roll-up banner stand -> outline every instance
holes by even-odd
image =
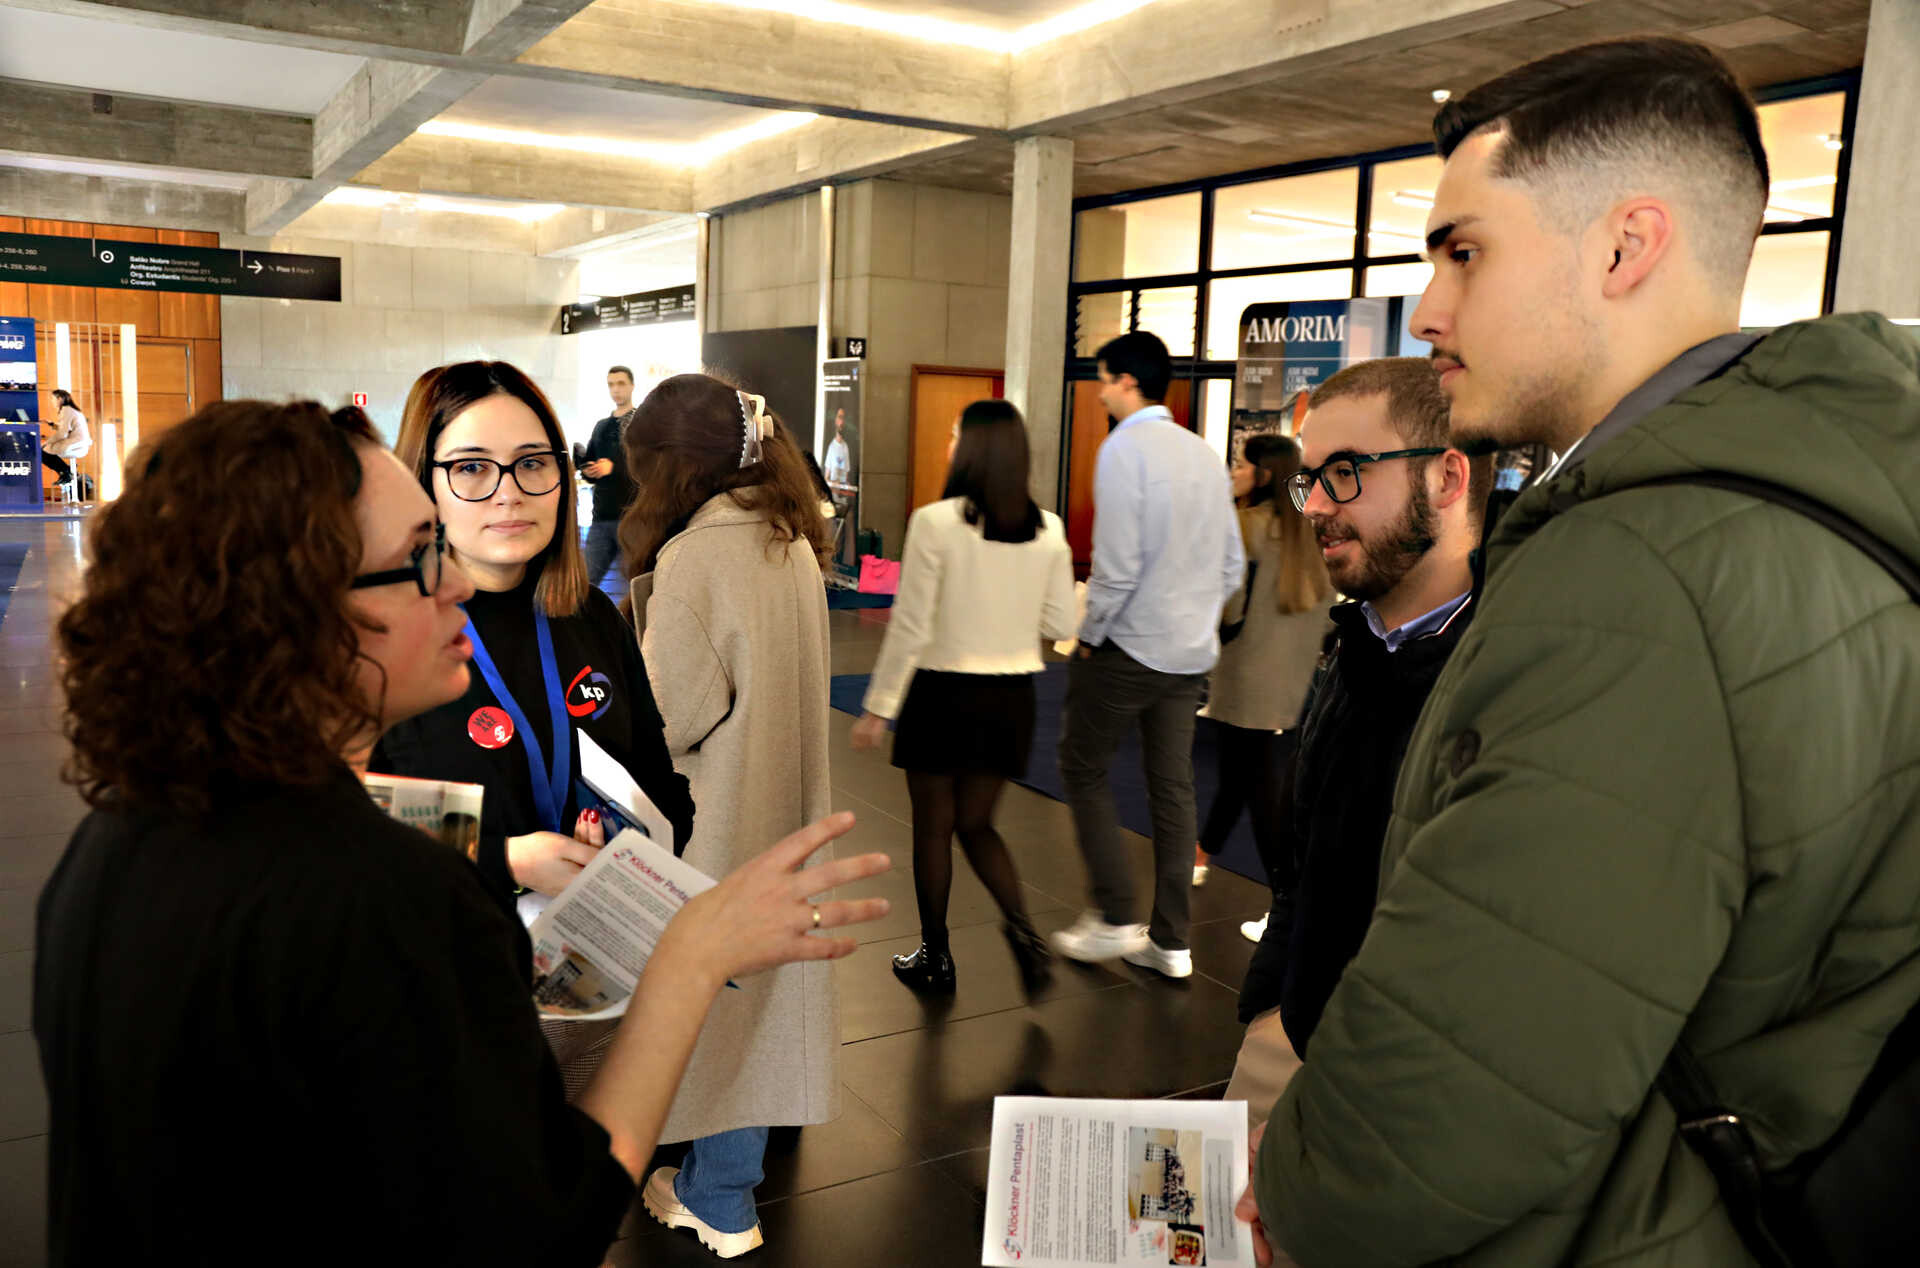
[[[1261,434],[1297,435],[1313,389],[1346,365],[1381,356],[1427,356],[1429,345],[1413,337],[1408,327],[1418,296],[1373,299],[1259,302],[1244,308],[1239,324],[1239,348],[1228,449],[1229,462],[1238,461],[1248,437]]]
[[[37,509],[42,505],[38,392],[36,323],[29,317],[0,317],[0,506]]]
[[[822,362],[825,414],[818,432],[816,457],[830,489],[835,511],[830,583],[845,587],[857,587],[860,573],[859,527],[859,495],[863,469],[860,430],[864,400],[862,358],[835,358]]]

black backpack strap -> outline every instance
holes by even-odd
[[[1795,1261],[1782,1246],[1778,1215],[1768,1212],[1767,1188],[1751,1133],[1741,1116],[1722,1103],[1701,1063],[1683,1041],[1675,1044],[1656,1079],[1656,1086],[1676,1110],[1680,1137],[1708,1164],[1743,1242],[1765,1268],[1792,1268]],[[1797,491],[1765,480],[1727,472],[1706,471],[1654,479],[1606,491],[1602,496],[1635,488],[1694,484],[1740,494],[1778,505],[1826,527],[1876,562],[1920,604],[1920,567],[1843,512]]]
[[[1877,563],[1897,581],[1916,602],[1920,602],[1920,568],[1882,539],[1839,510],[1790,488],[1748,476],[1716,471],[1702,472],[1658,478],[1606,491],[1603,496],[1632,489],[1677,485],[1699,485],[1741,494],[1782,506],[1822,525],[1849,542]]]

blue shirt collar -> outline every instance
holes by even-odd
[[[1447,627],[1452,617],[1471,599],[1470,589],[1443,603],[1437,607],[1391,630],[1387,629],[1371,603],[1363,601],[1361,607],[1370,630],[1384,642],[1389,653],[1397,652],[1407,641],[1437,634]]]
[[[1173,421],[1173,417],[1169,409],[1163,404],[1150,404],[1121,420],[1115,427],[1116,431],[1141,421],[1157,418]]]

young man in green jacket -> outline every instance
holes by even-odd
[[[1478,612],[1416,726],[1396,790],[1373,926],[1325,1009],[1308,1061],[1271,1113],[1242,1212],[1305,1268],[1327,1265],[1735,1265],[1751,1263],[1706,1166],[1677,1136],[1675,1111],[1654,1084],[1671,1048],[1684,1039],[1729,1105],[1744,1115],[1769,1170],[1831,1137],[1892,1028],[1920,998],[1920,610],[1876,563],[1830,530],[1779,506],[1703,486],[1626,487],[1713,469],[1788,486],[1843,511],[1910,559],[1920,560],[1920,344],[1878,315],[1844,315],[1788,326],[1758,340],[1738,334],[1739,298],[1770,187],[1754,110],[1725,66],[1701,45],[1648,38],[1579,48],[1505,74],[1443,109],[1434,128],[1446,166],[1428,223],[1435,276],[1414,318],[1451,398],[1455,442],[1549,443],[1562,459],[1513,504],[1486,544]]]

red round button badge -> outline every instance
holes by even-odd
[[[513,738],[514,728],[512,719],[503,711],[493,707],[483,707],[477,710],[469,717],[468,728],[469,736],[478,745],[489,750],[503,748]]]

